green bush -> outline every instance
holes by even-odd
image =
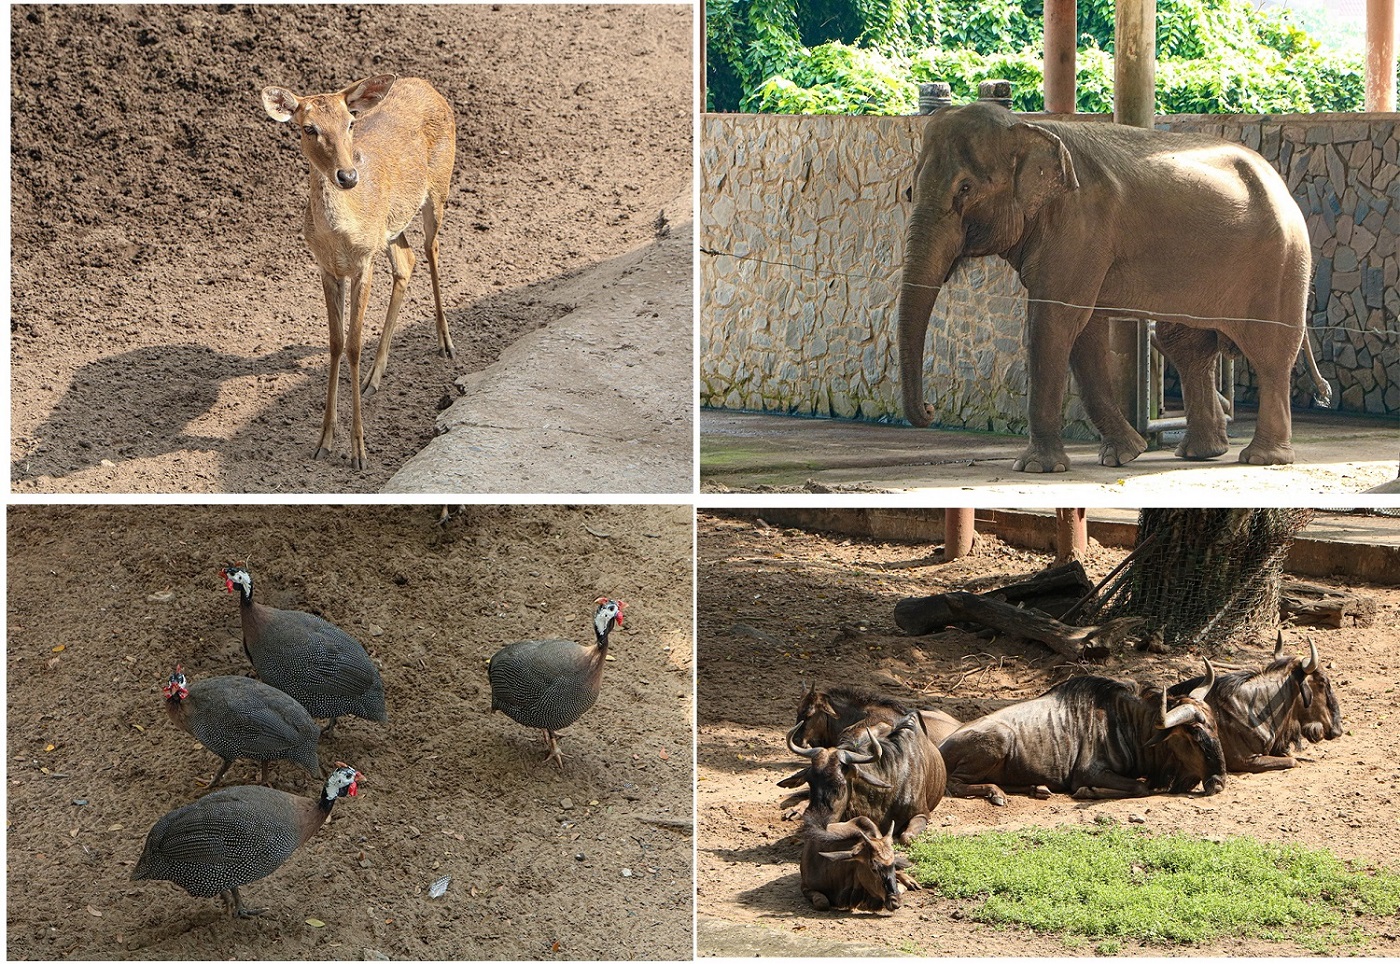
[[[905,114],[915,111],[918,81],[945,80],[953,87],[955,103],[975,98],[979,80],[998,78],[1014,82],[1014,108],[1031,111],[1043,109],[1042,0],[708,0],[708,94],[712,109],[791,113]],[[1247,0],[1159,0],[1157,108],[1162,113],[1267,113],[1359,110],[1364,98],[1361,59],[1328,52],[1286,13],[1256,11]],[[1113,0],[1079,0],[1078,110],[1104,114],[1112,110]]]

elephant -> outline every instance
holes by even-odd
[[[1260,388],[1256,435],[1240,453],[1239,461],[1259,465],[1292,463],[1290,376],[1301,345],[1321,403],[1330,401],[1331,388],[1318,372],[1304,328],[1312,255],[1306,223],[1280,175],[1255,152],[1218,138],[1087,122],[1022,121],[999,104],[980,102],[938,111],[928,119],[917,165],[898,309],[898,345],[904,415],[916,427],[931,423],[921,384],[925,335],[936,296],[961,258],[1000,255],[1015,269],[1028,292],[1029,444],[1013,468],[1030,472],[1065,472],[1070,464],[1061,439],[1063,398],[1072,367],[1090,418],[1101,435],[1100,464],[1123,466],[1146,450],[1146,442],[1118,409],[1107,364],[1110,317],[1156,318],[1158,345],[1180,374],[1188,427],[1175,455],[1188,459],[1213,459],[1228,451],[1225,415],[1215,388],[1214,363],[1217,353],[1242,354],[1254,367]]]

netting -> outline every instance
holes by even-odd
[[[1293,537],[1313,519],[1313,509],[1253,509],[1171,508],[1141,510],[1137,547],[1128,565],[1105,586],[1081,622],[1099,622],[1130,615],[1146,619],[1145,632],[1160,632],[1166,646],[1199,646],[1210,650],[1252,637],[1258,638],[1271,634],[1278,623],[1283,564]]]

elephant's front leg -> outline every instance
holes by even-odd
[[[1159,348],[1164,356],[1176,369],[1180,378],[1187,423],[1186,435],[1175,451],[1177,457],[1192,460],[1204,460],[1216,458],[1228,451],[1227,422],[1217,388],[1217,359],[1220,347],[1218,335],[1214,330],[1190,328],[1176,323],[1159,322],[1157,330]]]
[[[1119,407],[1112,368],[1109,364],[1109,319],[1099,312],[1095,312],[1074,345],[1071,356],[1071,363],[1081,396],[1091,420],[1101,435],[1100,464],[1111,467],[1127,465],[1147,449],[1146,440],[1124,417]]]
[[[1063,404],[1068,378],[1071,351],[1089,316],[1088,309],[1073,309],[1032,300],[1029,307],[1028,344],[1030,442],[1026,450],[1013,464],[1013,470],[1031,472],[1064,472],[1070,465],[1061,437],[1063,426]]]

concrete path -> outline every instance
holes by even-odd
[[[549,296],[577,308],[506,349],[494,365],[456,381],[462,396],[437,418],[438,436],[391,477],[382,490],[387,493],[689,493],[693,492],[692,224],[677,225],[669,237],[561,282]],[[689,212],[688,196],[666,209]]]
[[[1040,504],[1142,504],[1144,500],[1167,498],[1177,505],[1199,498],[1262,498],[1278,503],[1301,500],[1304,505],[1320,496],[1347,497],[1395,479],[1400,451],[1400,420],[1294,413],[1294,445],[1300,462],[1291,466],[1244,466],[1234,460],[1255,426],[1247,417],[1231,425],[1232,450],[1219,461],[1189,462],[1175,458],[1170,450],[1147,452],[1126,467],[1108,468],[1097,464],[1097,442],[1069,442],[1066,446],[1072,465],[1067,473],[1036,475],[1012,471],[1012,463],[1025,446],[1024,438],[980,433],[935,430],[849,421],[716,411],[701,412],[701,488],[703,492],[777,491],[965,493],[978,490],[983,500],[1005,504],[1028,497]],[[1393,496],[1366,497],[1365,504],[1400,504]]]

